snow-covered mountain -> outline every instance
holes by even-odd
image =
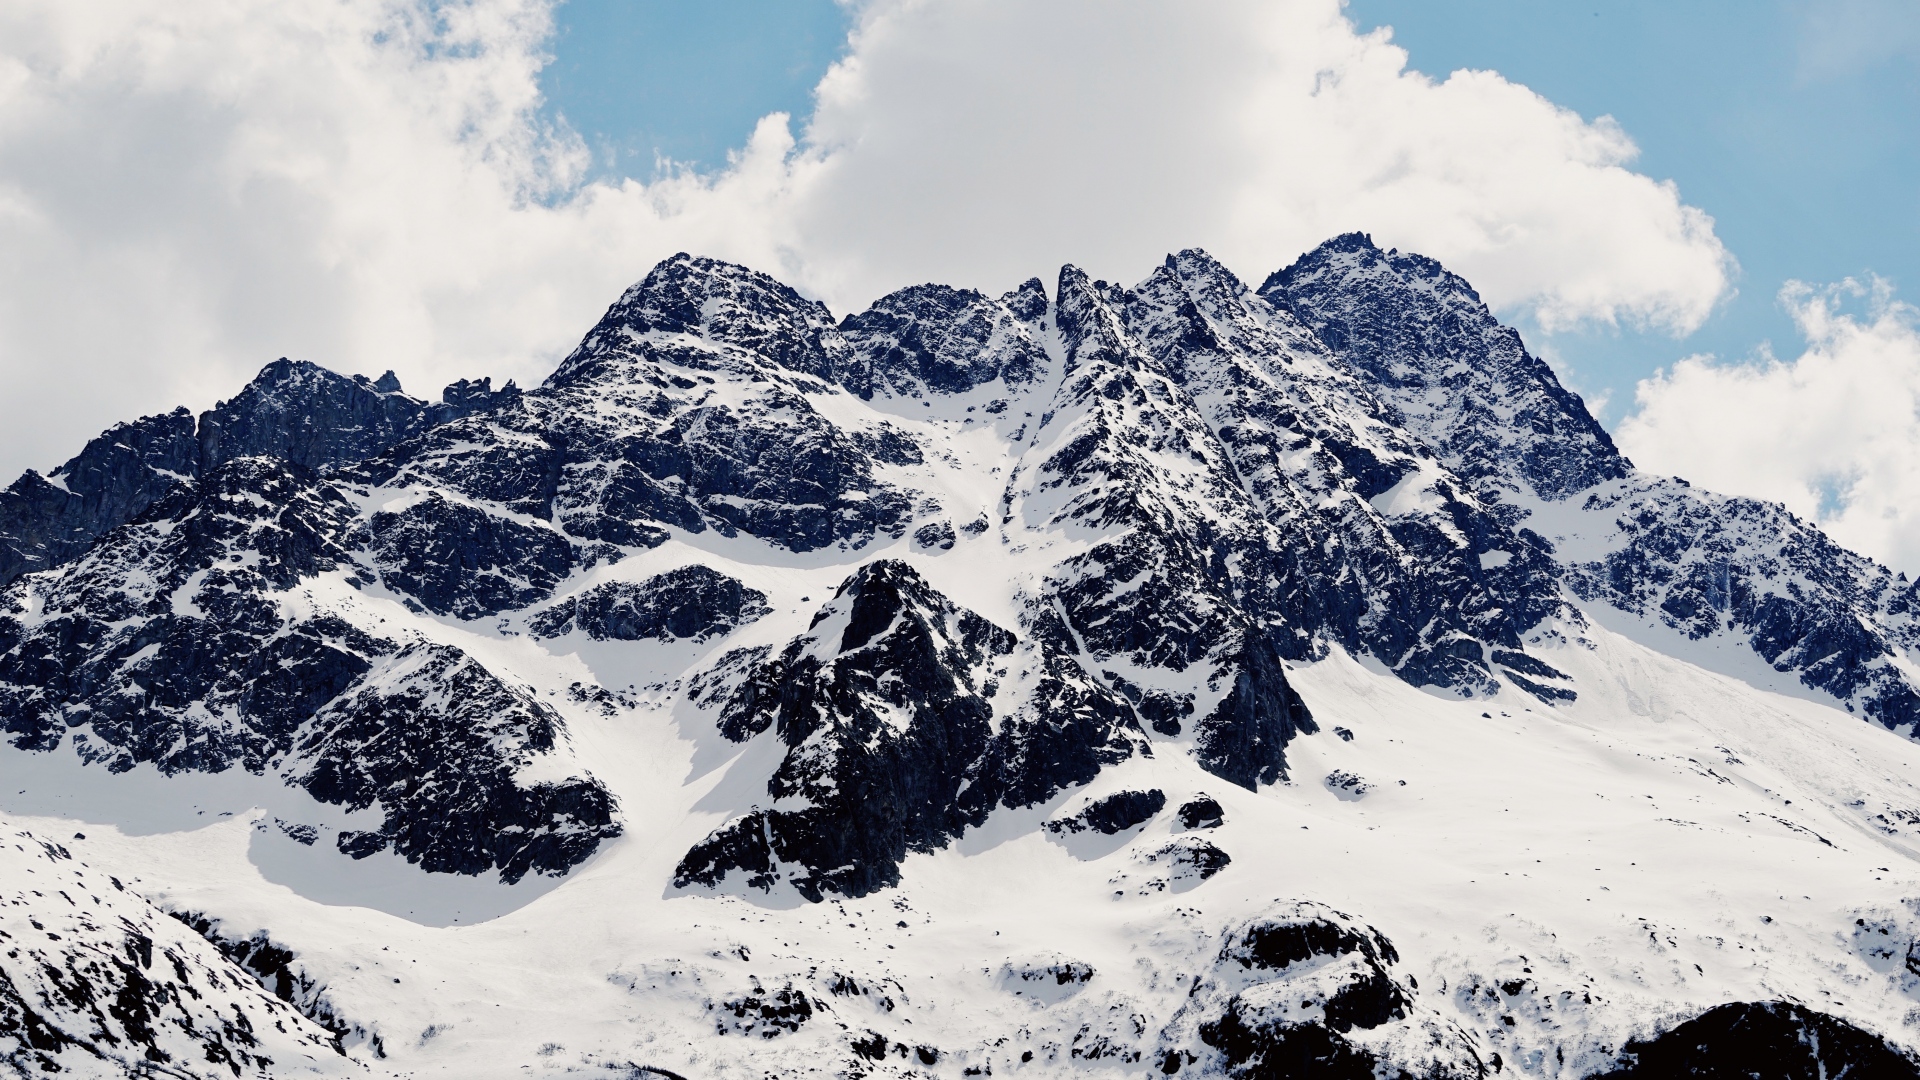
[[[228,403],[121,424],[46,477],[30,472],[0,495],[0,805],[11,830],[0,1054],[22,1076],[50,1064],[86,1075],[926,1075],[1525,1076],[1920,1075],[1920,628],[1915,584],[1839,547],[1785,510],[1635,471],[1584,407],[1456,275],[1356,234],[1335,238],[1252,289],[1202,251],[1180,252],[1129,289],[1070,268],[997,297],[933,284],[904,289],[845,319],[751,269],[676,255],[628,290],[540,388],[458,382],[432,404],[379,382],[279,360]],[[174,914],[170,974],[131,964],[158,911]],[[85,876],[99,913],[32,875]]]

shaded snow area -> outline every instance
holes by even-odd
[[[595,1077],[993,1076],[1412,1077],[1920,1076],[1920,635],[1913,587],[1778,509],[1635,472],[1571,393],[1443,267],[1342,236],[1251,290],[1202,252],[1182,252],[1130,289],[1068,269],[998,297],[933,285],[904,290],[845,320],[748,269],[677,255],[628,291],[539,389],[454,384],[437,403],[284,361],[198,421],[184,411],[115,428],[61,469],[0,492],[0,728],[0,1075]]]

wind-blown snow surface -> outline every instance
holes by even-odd
[[[251,456],[210,466],[71,559],[9,586],[0,633],[6,812],[13,827],[60,843],[159,908],[178,913],[340,1038],[342,1068],[378,1075],[1276,1075],[1293,1061],[1333,1074],[1589,1076],[1616,1067],[1624,1048],[1729,1002],[1791,1002],[1911,1048],[1920,1025],[1920,780],[1910,587],[1777,510],[1634,473],[1575,399],[1442,268],[1345,236],[1251,291],[1200,252],[1181,253],[1133,290],[1063,271],[1051,297],[1037,280],[999,299],[928,285],[844,321],[750,271],[680,256],[628,292],[547,385],[387,439],[327,473]],[[274,670],[327,672],[325,692],[287,694]]]

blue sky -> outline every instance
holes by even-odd
[[[1920,299],[1920,59],[1920,5],[1907,0],[1691,0],[1684,4],[1610,0],[1605,6],[1520,0],[1351,0],[1349,14],[1362,29],[1391,24],[1413,67],[1441,78],[1457,68],[1493,69],[1589,119],[1611,114],[1642,148],[1636,170],[1677,183],[1683,199],[1713,215],[1718,234],[1740,264],[1737,290],[1698,331],[1678,342],[1665,332],[1596,328],[1548,336],[1522,324],[1590,397],[1607,395],[1610,425],[1630,410],[1635,382],[1690,352],[1744,360],[1767,342],[1783,357],[1800,347],[1793,323],[1775,296],[1789,278],[1827,284],[1849,276],[1882,275],[1908,300]],[[781,109],[804,121],[818,80],[843,49],[849,14],[830,0],[566,0],[541,84],[551,108],[564,115],[596,151],[596,172],[652,179],[660,157],[708,171],[724,164],[762,115]]]
[[[560,6],[551,64],[542,73],[541,85],[552,108],[560,110],[596,152],[596,171],[652,179],[657,156],[710,169],[725,162],[727,152],[742,145],[757,119],[770,112],[786,111],[800,119],[810,112],[813,89],[830,64],[842,54],[849,25],[845,10],[828,0],[569,0]]]

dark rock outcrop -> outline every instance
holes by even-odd
[[[1198,724],[1194,758],[1211,773],[1250,790],[1279,781],[1285,774],[1285,746],[1295,735],[1318,731],[1303,701],[1287,682],[1280,658],[1262,637],[1255,637],[1237,655],[1231,690],[1214,711]]]
[[[1289,1076],[1305,1076],[1365,1080],[1378,1076],[1432,1078],[1479,1078],[1490,1074],[1469,1037],[1447,1020],[1417,1004],[1414,988],[1391,972],[1399,957],[1386,937],[1347,916],[1315,903],[1278,903],[1270,913],[1230,929],[1210,972],[1197,981],[1188,1001],[1161,1035],[1158,1057],[1161,1073],[1225,1074],[1237,1080]]]
[[[448,386],[443,402],[434,405],[405,395],[391,371],[377,381],[340,375],[316,365],[282,358],[268,365],[238,394],[195,419],[183,408],[109,429],[45,479],[30,470],[0,495],[0,588],[24,573],[51,568],[78,556],[105,533],[136,518],[171,489],[241,457],[270,456],[320,473],[370,457],[439,423],[492,407],[519,394],[512,386],[496,394],[487,379]]]
[[[184,408],[110,428],[46,478],[30,470],[0,494],[0,588],[24,574],[57,566],[83,553],[98,537],[138,515],[180,481],[197,475],[199,450],[192,415]]]
[[[448,400],[437,406],[402,393],[399,381],[390,370],[377,381],[361,375],[345,377],[314,364],[281,359],[266,366],[239,394],[201,415],[198,426],[200,468],[210,469],[240,457],[271,456],[320,473],[376,455],[399,442],[463,412],[491,405],[490,395],[473,395],[473,384],[463,382],[449,389]]]
[[[860,568],[816,615],[810,632],[749,671],[720,707],[720,730],[741,741],[771,730],[786,752],[766,787],[771,808],[758,808],[721,827],[685,855],[675,873],[676,887],[719,886],[734,871],[744,872],[746,885],[766,890],[783,880],[813,901],[830,892],[857,897],[899,881],[899,864],[910,851],[933,851],[982,822],[996,806],[1028,806],[1094,777],[1101,767],[1145,750],[1132,710],[1066,658],[953,605],[903,562],[879,561]],[[1034,673],[1019,700],[1004,699],[1016,662]]]
[[[1604,557],[1568,567],[1567,582],[1577,595],[1665,625],[1696,641],[1717,637],[1744,644],[1775,669],[1839,700],[1848,710],[1893,729],[1920,722],[1920,691],[1902,667],[1906,652],[1920,645],[1920,583],[1910,583],[1871,561],[1848,551],[1780,505],[1704,493],[1676,480],[1638,477],[1588,493],[1582,503],[1607,541]]]
[[[1141,857],[1142,862],[1155,868],[1160,874],[1151,880],[1176,890],[1212,878],[1233,862],[1229,853],[1209,841],[1193,836],[1182,836]]]
[[[290,463],[243,457],[174,490],[134,523],[112,532],[83,557],[0,592],[0,726],[16,749],[51,751],[69,739],[82,757],[117,772],[148,762],[164,772],[272,771],[320,800],[358,810],[378,804],[384,816],[377,829],[340,835],[340,847],[359,857],[387,847],[428,869],[472,873],[496,869],[508,881],[531,871],[561,874],[619,831],[610,794],[584,773],[561,781],[522,782],[525,766],[560,751],[561,721],[551,708],[450,646],[374,634],[335,614],[290,601],[302,582],[329,571],[366,572],[351,549],[355,507],[333,486]]]
[[[772,1039],[796,1031],[813,1017],[816,1008],[803,991],[788,984],[772,992],[758,990],[721,1003],[717,1009],[716,1033]]]
[[[537,636],[554,637],[578,629],[596,640],[647,640],[704,639],[725,634],[760,617],[768,611],[765,594],[745,586],[736,579],[696,563],[660,574],[641,582],[613,582],[586,589],[529,618],[529,626]]]
[[[1182,827],[1189,830],[1217,828],[1224,823],[1224,811],[1218,801],[1209,796],[1202,794],[1183,804],[1176,811]]]
[[[1893,1046],[1883,1038],[1846,1021],[1789,1001],[1734,1002],[1713,1008],[1665,1032],[1627,1044],[1618,1066],[1595,1075],[1594,1080],[1741,1080],[1758,1077],[1770,1080],[1819,1080],[1842,1077],[1876,1080],[1912,1080],[1920,1075],[1920,1059]]]
[[[1164,793],[1158,789],[1122,790],[1092,801],[1071,816],[1046,822],[1044,826],[1048,831],[1058,834],[1090,831],[1111,836],[1146,823],[1162,811],[1167,801]]]
[[[544,601],[583,558],[577,547],[558,531],[429,492],[396,511],[376,511],[368,521],[368,558],[388,586],[414,599],[429,611],[464,619],[480,618]]]

